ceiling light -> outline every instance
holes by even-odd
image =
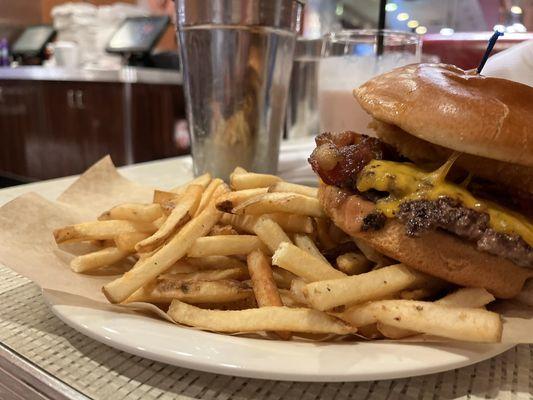
[[[407,26],[410,28],[415,28],[419,26],[419,22],[416,20],[410,20],[409,22],[408,20]]]
[[[416,33],[422,35],[426,33],[427,33],[427,28],[424,26],[418,26],[415,30]]]
[[[344,11],[344,7],[343,4],[338,4],[336,7],[336,11],[335,11],[337,16],[339,16],[343,15]]]
[[[409,19],[409,14],[404,12],[400,13],[396,17],[398,21],[405,21]]]
[[[454,29],[452,28],[445,27],[440,30],[440,34],[445,36],[449,36],[454,34]]]
[[[511,13],[519,15],[523,13],[522,8],[519,6],[515,6],[517,5],[513,6],[512,6],[510,10],[511,12]]]
[[[388,12],[393,12],[397,10],[398,6],[397,4],[393,3],[387,3],[385,7],[385,11]]]

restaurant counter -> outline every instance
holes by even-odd
[[[116,70],[80,69],[29,66],[13,68],[0,68],[0,176],[26,182],[79,173],[106,154],[110,154],[118,166],[184,154],[185,150],[178,150],[175,140],[175,130],[179,122],[185,120],[185,108],[181,75],[178,71],[143,68],[125,67]]]

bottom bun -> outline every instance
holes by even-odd
[[[337,226],[350,235],[364,242],[384,254],[420,271],[461,286],[485,288],[498,298],[512,298],[519,294],[527,278],[533,277],[533,270],[521,267],[505,259],[477,250],[473,245],[445,232],[437,231],[428,232],[419,237],[412,238],[406,234],[404,225],[397,220],[390,219],[381,230],[361,232],[353,221],[360,218],[359,212],[352,206],[357,203],[370,203],[356,195],[347,196],[345,192],[333,186],[321,185],[319,192],[319,199],[326,212]],[[357,198],[356,202],[349,199],[353,197]]]

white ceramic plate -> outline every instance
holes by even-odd
[[[473,364],[497,355],[514,346],[506,344],[485,345],[471,344],[437,345],[381,343],[377,342],[326,343],[288,342],[236,337],[206,332],[180,327],[141,315],[120,313],[58,303],[51,294],[44,292],[43,296],[54,313],[69,326],[94,339],[112,347],[146,358],[182,367],[209,372],[243,377],[282,380],[331,382],[379,380],[408,377],[440,372]]]

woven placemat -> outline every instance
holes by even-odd
[[[88,338],[67,326],[54,316],[44,303],[40,290],[35,284],[4,267],[0,266],[0,341],[27,358],[43,369],[91,398],[108,400],[161,399],[191,399],[220,400],[229,399],[264,400],[366,399],[449,399],[458,398],[481,399],[531,399],[533,391],[533,346],[521,345],[493,359],[468,367],[443,373],[407,379],[359,383],[298,383],[257,380],[224,376],[194,371],[166,365],[121,352]]]

